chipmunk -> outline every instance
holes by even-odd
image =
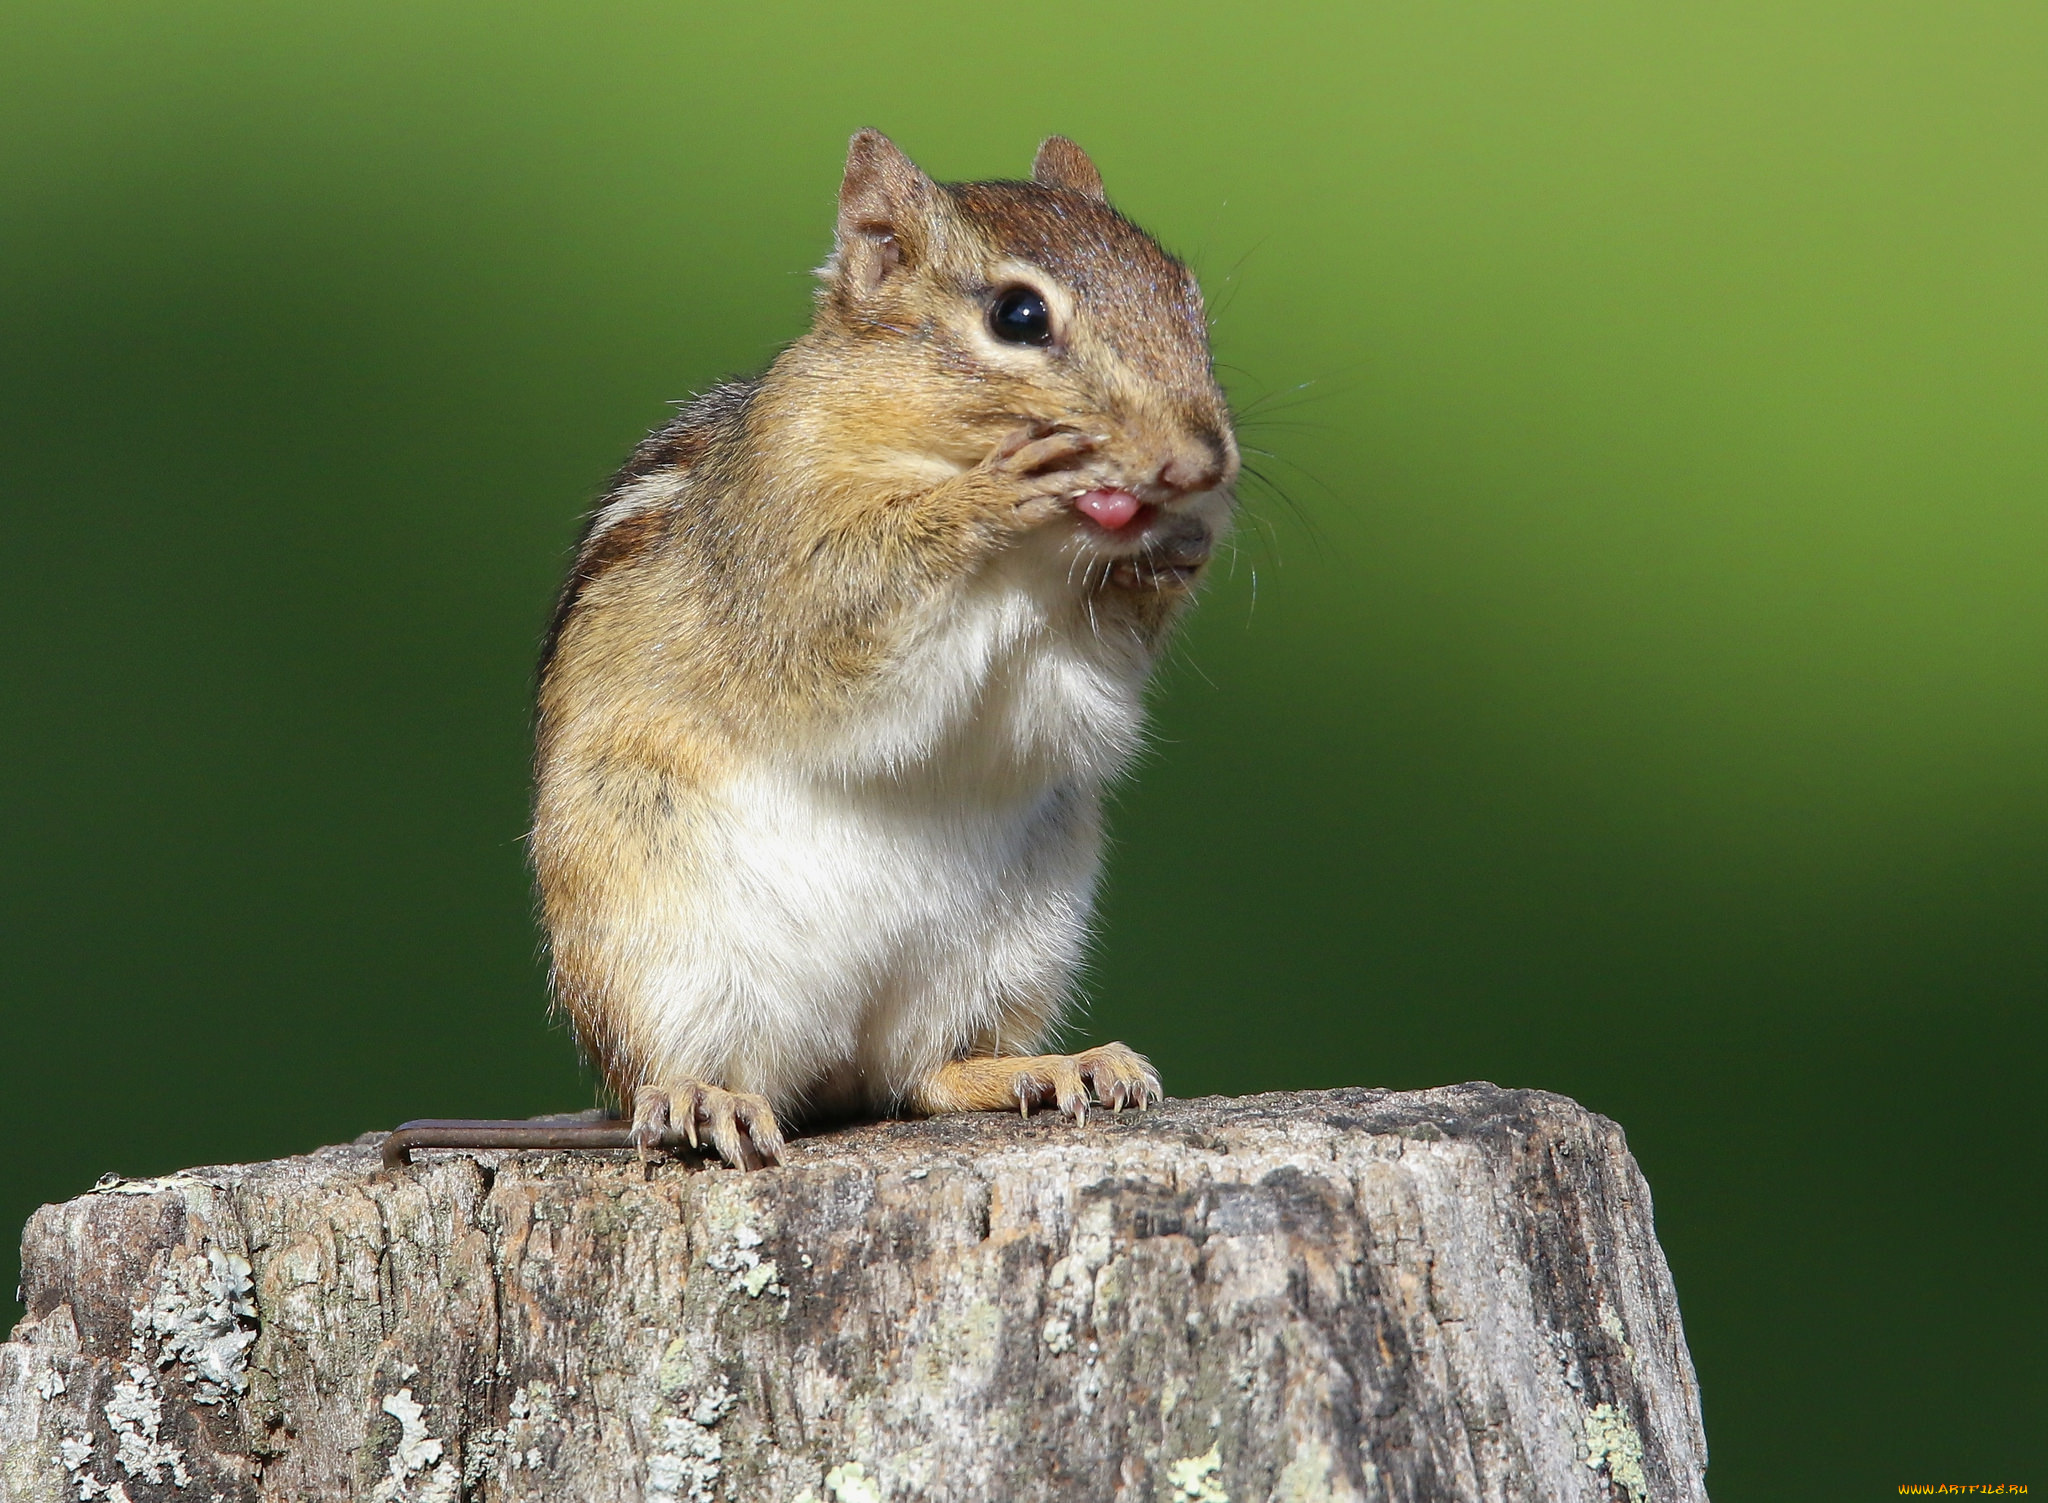
[[[544,648],[539,694],[536,811],[531,843],[557,1001],[625,1107],[639,1148],[703,1135],[736,1168],[778,1162],[785,1119],[1053,1107],[1070,1117],[1164,1099],[1158,1074],[1124,1044],[1047,1055],[1086,943],[1100,856],[1102,790],[1138,750],[1147,674],[1229,519],[1239,460],[1228,404],[1212,372],[1203,300],[1191,272],[1108,204],[1096,166],[1063,136],[1042,143],[1029,181],[936,183],[878,131],[852,137],[813,325],[757,379],[718,385],[641,443],[590,516]]]

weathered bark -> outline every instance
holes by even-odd
[[[1615,1125],[1555,1095],[1471,1085],[1406,1095],[1367,1090],[1188,1101],[1083,1125],[991,1115],[863,1127],[797,1142],[784,1169],[749,1174],[674,1162],[646,1176],[626,1155],[441,1153],[380,1173],[374,1137],[293,1159],[112,1185],[37,1213],[24,1236],[26,1320],[0,1350],[0,1493],[7,1500],[696,1500],[1023,1500],[1702,1499],[1705,1453],[1695,1383],[1644,1182]]]

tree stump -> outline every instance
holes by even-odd
[[[1193,1101],[1074,1123],[990,1115],[860,1127],[796,1141],[785,1168],[748,1174],[677,1160],[645,1172],[629,1155],[450,1151],[382,1171],[375,1136],[292,1159],[105,1185],[33,1216],[24,1237],[26,1319],[0,1349],[0,1494],[10,1503],[181,1501],[762,1500],[778,1503],[1531,1499],[1703,1500],[1706,1456],[1696,1386],[1645,1183],[1616,1125],[1554,1095],[1477,1084],[1406,1094],[1361,1089]]]

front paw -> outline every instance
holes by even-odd
[[[1051,1105],[1078,1123],[1086,1121],[1091,1087],[1097,1103],[1119,1113],[1126,1107],[1142,1108],[1165,1098],[1159,1077],[1147,1059],[1119,1042],[1095,1047],[1073,1055],[1043,1056],[1021,1062],[1012,1085],[1020,1112],[1028,1118],[1034,1106]]]
[[[1004,438],[978,467],[981,474],[1010,502],[1012,520],[1022,529],[1047,523],[1065,512],[1072,497],[1088,490],[1092,483],[1080,465],[1099,448],[1099,438],[1064,428],[1037,425],[1018,429]]]
[[[1091,1087],[1096,1101],[1114,1111],[1143,1107],[1164,1099],[1159,1076],[1146,1059],[1118,1042],[1067,1055],[1015,1056],[971,1056],[944,1063],[907,1093],[906,1104],[922,1114],[1013,1109],[1028,1117],[1034,1107],[1051,1106],[1078,1122],[1086,1120]]]

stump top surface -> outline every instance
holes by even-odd
[[[1227,1154],[1235,1147],[1283,1151],[1291,1143],[1304,1147],[1336,1135],[1417,1140],[1533,1141],[1565,1130],[1620,1135],[1620,1126],[1556,1093],[1472,1082],[1417,1091],[1360,1087],[1171,1099],[1145,1110],[1114,1113],[1092,1107],[1085,1123],[1076,1124],[1055,1114],[972,1113],[836,1125],[791,1137],[783,1166],[750,1172],[767,1183],[816,1170],[990,1167],[1015,1158],[1072,1157],[1077,1167],[1112,1160]],[[223,1184],[276,1175],[320,1181],[375,1176],[385,1131],[369,1131],[352,1141],[277,1159],[194,1167],[152,1179],[124,1179],[85,1192],[86,1196],[139,1194],[149,1186],[197,1179]],[[645,1178],[633,1154],[621,1151],[420,1148],[414,1151],[415,1166],[466,1158],[496,1169],[537,1169],[544,1175]],[[679,1154],[656,1165],[655,1177],[739,1174],[707,1154]],[[601,1114],[588,1112],[537,1117],[533,1121],[592,1120]]]

